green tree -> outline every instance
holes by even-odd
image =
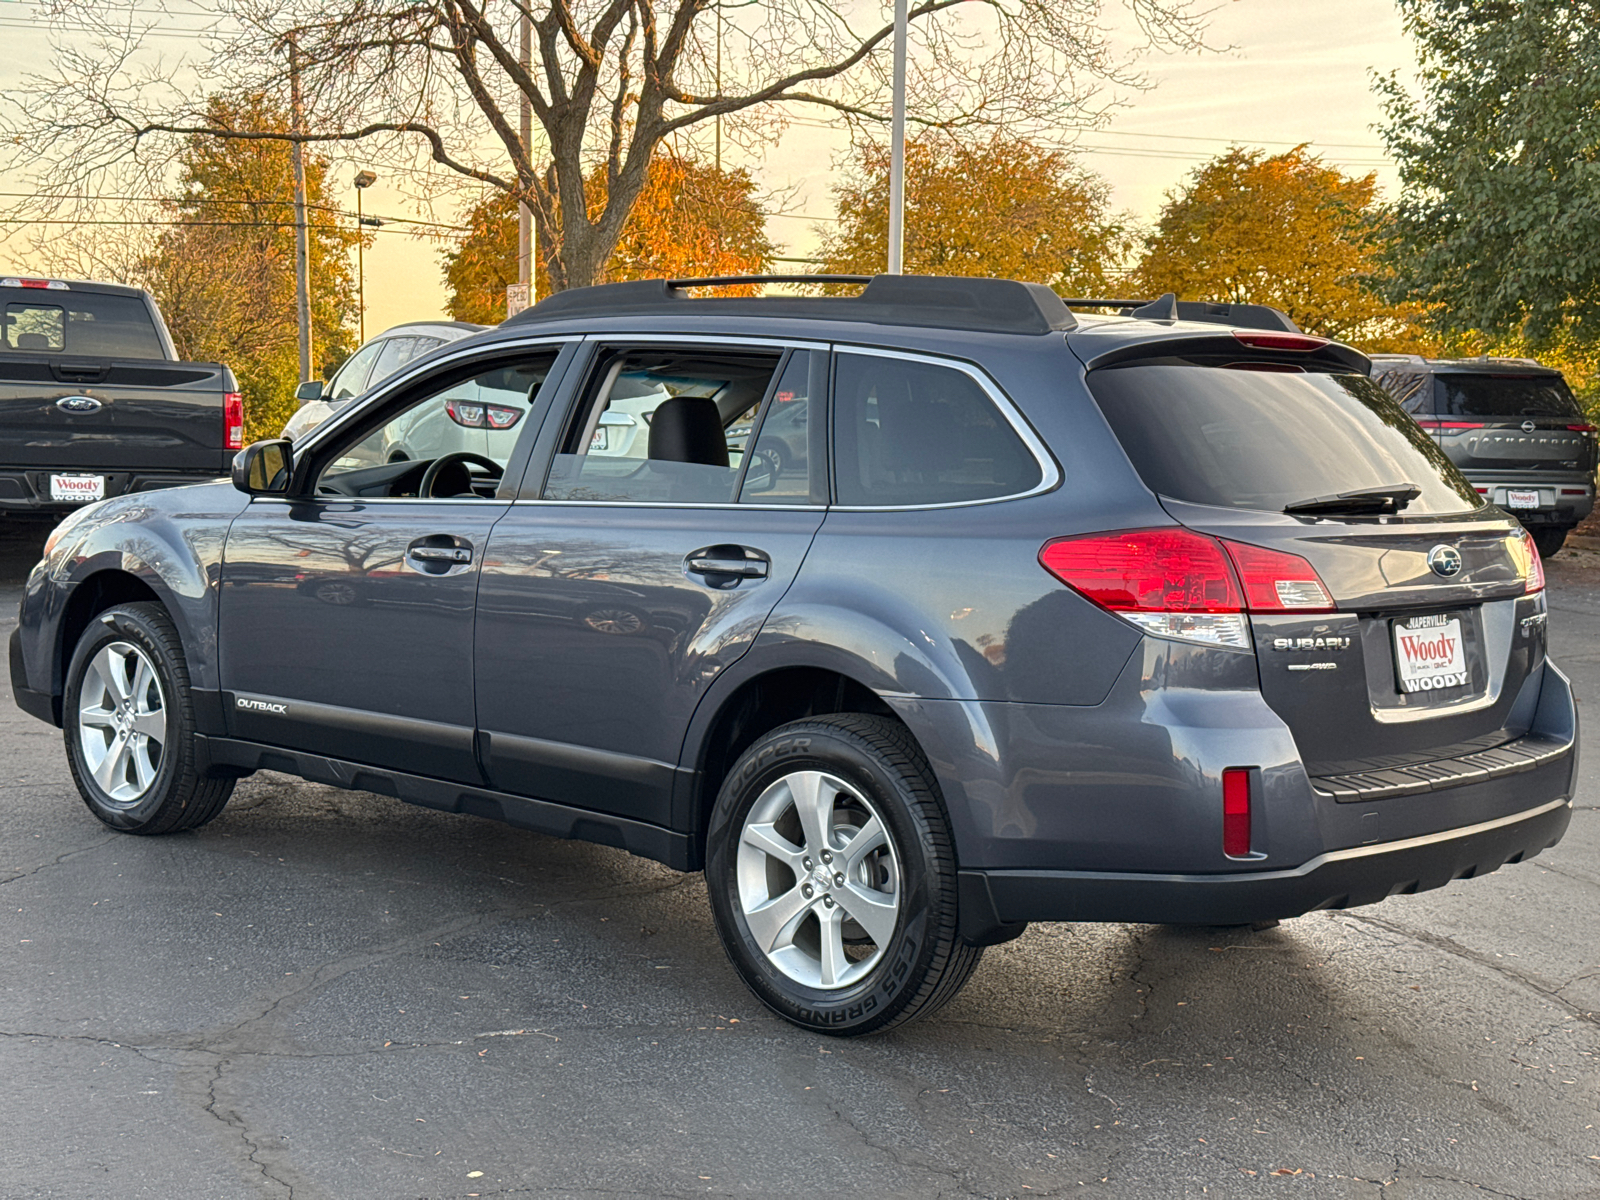
[[[189,138],[180,157],[180,195],[166,207],[177,224],[162,234],[140,265],[140,274],[162,309],[181,358],[224,362],[235,371],[245,398],[248,439],[275,435],[294,410],[293,392],[298,380],[297,312],[295,295],[293,182],[290,144],[283,141],[219,139],[198,135]],[[328,162],[308,153],[306,167],[309,209],[313,360],[324,376],[355,347],[356,291],[349,255],[358,237],[324,201]],[[236,99],[213,96],[206,107],[211,120],[238,129],[287,130],[287,115],[270,100],[258,95]]]
[[[1402,189],[1396,209],[1396,292],[1431,306],[1439,322],[1448,330],[1476,329],[1521,334],[1535,346],[1556,337],[1564,325],[1581,341],[1600,341],[1600,2],[1588,0],[1398,0],[1408,31],[1417,42],[1420,94],[1414,98],[1394,76],[1377,81],[1389,119],[1382,133],[1400,166]]]
[[[1372,349],[1407,350],[1417,348],[1416,310],[1391,304],[1380,292],[1389,272],[1384,261],[1385,237],[1374,176],[1348,177],[1300,147],[1279,155],[1235,147],[1197,168],[1181,186],[1169,193],[1134,276],[1134,289],[1150,296],[1172,291],[1182,299],[1261,303],[1282,309],[1306,331],[1362,344]]]
[[[769,268],[775,248],[765,233],[765,213],[755,195],[755,184],[745,169],[719,170],[709,164],[663,151],[651,164],[646,182],[598,282],[645,278],[761,273]],[[470,231],[459,245],[444,253],[444,274],[449,293],[446,309],[454,319],[490,324],[505,318],[505,287],[517,279],[518,206],[509,196],[497,192],[475,204],[466,216]],[[550,293],[548,246],[541,244],[536,279],[538,295]],[[589,180],[589,193],[596,206],[605,204],[605,173],[600,169]]]
[[[904,266],[911,273],[1003,277],[1045,283],[1067,295],[1104,294],[1132,242],[1125,220],[1109,212],[1109,184],[1077,166],[1067,153],[999,134],[973,145],[936,130],[907,141]],[[831,273],[876,274],[886,266],[889,180],[889,148],[869,142],[858,147],[845,182],[834,190],[838,222],[822,232],[823,270]]]

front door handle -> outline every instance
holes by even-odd
[[[692,553],[685,558],[686,568],[690,574],[705,577],[705,581],[715,587],[735,587],[742,579],[766,579],[770,571],[770,559],[761,551],[739,546],[721,545],[706,548]]]
[[[466,569],[473,562],[473,547],[463,539],[439,535],[430,535],[413,541],[407,548],[404,561],[407,567],[427,575],[441,575],[454,574]]]

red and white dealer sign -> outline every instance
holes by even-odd
[[[1469,680],[1459,617],[1428,615],[1397,621],[1393,627],[1399,679],[1403,692],[1416,693],[1464,686]]]
[[[105,498],[105,478],[100,475],[60,475],[52,474],[50,478],[51,499],[58,502],[83,503],[99,500]]]

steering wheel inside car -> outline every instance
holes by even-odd
[[[471,452],[453,452],[439,457],[428,466],[419,484],[418,493],[420,497],[445,497],[472,493],[472,476],[465,468],[469,463],[486,469],[491,480],[499,480],[503,474],[503,468],[496,462],[484,456]],[[449,490],[436,492],[435,488],[442,476]]]

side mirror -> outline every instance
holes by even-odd
[[[281,495],[287,492],[293,468],[292,448],[289,440],[280,438],[254,442],[239,452],[233,461],[231,472],[232,482],[237,489],[250,495]]]
[[[325,385],[322,380],[311,380],[299,384],[294,393],[297,403],[301,406],[321,399],[324,393]]]

